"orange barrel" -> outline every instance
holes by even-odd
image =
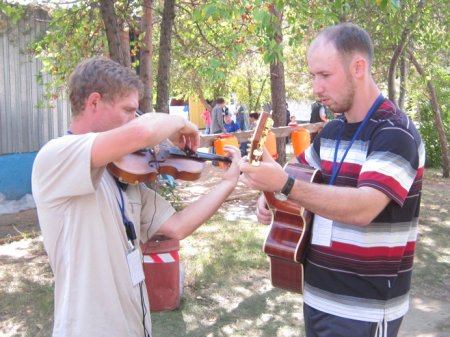
[[[266,141],[265,144],[266,147],[272,157],[272,158],[277,159],[278,157],[277,151],[276,136],[272,131],[269,131],[267,135]]]
[[[235,146],[239,149],[239,144],[238,140],[234,135],[230,134],[220,134],[214,141],[214,146],[216,154],[221,156],[225,156],[226,154],[224,147],[226,144]],[[220,162],[219,161],[219,166],[222,167],[224,163]]]
[[[182,289],[182,285],[179,258],[179,240],[169,238],[159,235],[152,238],[145,243],[141,245],[143,256],[143,266],[148,296],[150,304],[150,310],[153,312],[172,310],[179,308]]]
[[[304,152],[306,148],[310,145],[311,139],[309,131],[304,128],[300,127],[296,129],[291,133],[291,138],[293,146],[294,155],[297,156]]]

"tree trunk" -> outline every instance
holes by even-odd
[[[197,93],[200,101],[206,110],[210,111],[210,112],[212,111],[212,107],[211,104],[208,103],[204,96],[203,91],[201,88],[198,88]]]
[[[286,95],[285,82],[284,65],[281,60],[276,60],[270,64],[271,97],[272,101],[272,119],[273,117],[275,127],[287,125],[287,118]],[[275,31],[273,38],[278,45],[281,45],[283,39],[282,32],[282,12],[272,7],[270,10],[276,20],[274,21]],[[277,139],[277,151],[278,157],[277,161],[283,166],[286,161],[286,137],[281,137]]]
[[[270,64],[271,91],[272,105],[272,117],[274,121],[274,126],[277,127],[282,126],[286,126],[287,122],[286,120],[287,116],[286,99],[285,89],[284,66],[282,62],[278,61],[278,62]],[[278,157],[277,161],[282,165],[286,162],[286,141],[285,137],[277,138],[277,149]]]
[[[249,67],[247,67],[247,72],[246,70],[247,76],[246,75],[247,83],[247,87],[248,99],[249,107],[248,105],[249,112],[254,109],[253,106],[253,95],[252,82],[252,78],[251,73]]]
[[[158,68],[157,91],[156,111],[169,113],[169,93],[170,73],[171,51],[171,44],[172,30],[175,14],[175,0],[164,0],[164,5],[163,16],[161,24],[160,46]]]
[[[417,22],[417,18],[423,9],[425,5],[424,0],[420,0],[417,6],[417,11],[409,16],[405,25],[405,28],[402,33],[399,43],[395,49],[390,64],[388,74],[388,96],[391,101],[397,103],[395,84],[396,72],[398,61],[409,39],[411,33],[414,27]]]
[[[442,161],[443,177],[445,178],[449,178],[450,168],[449,151],[449,147],[446,136],[444,126],[442,119],[442,115],[440,107],[437,100],[437,96],[433,85],[431,80],[426,80],[427,77],[425,72],[422,66],[418,62],[415,57],[412,51],[409,51],[411,58],[411,60],[420,76],[426,81],[428,90],[430,97],[435,124],[438,133],[441,150]]]
[[[407,91],[407,85],[408,65],[407,58],[405,54],[405,52],[403,52],[403,53],[400,60],[400,89],[399,96],[398,105],[402,111],[404,109],[406,93]]]
[[[152,67],[152,57],[153,53],[152,44],[153,22],[153,0],[144,0],[143,7],[143,14],[141,24],[141,31],[144,35],[141,48],[140,49],[140,67],[139,76],[144,85],[144,92],[139,104],[140,106],[140,110],[144,112],[149,112],[153,111],[152,100],[152,88],[153,84]]]
[[[121,34],[122,30],[118,22],[114,7],[114,0],[99,0],[102,19],[105,26],[105,30],[107,38],[109,51],[111,59],[129,68],[131,64],[129,49],[124,46],[121,38]]]

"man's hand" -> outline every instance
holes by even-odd
[[[259,222],[266,225],[270,225],[272,221],[272,213],[268,208],[266,200],[264,194],[261,194],[257,201],[256,215]]]
[[[240,149],[234,146],[230,145],[226,145],[225,144],[224,149],[227,154],[232,157],[232,162],[228,165],[224,165],[225,169],[226,168],[224,173],[223,174],[223,179],[233,181],[236,185],[238,181],[240,176],[240,166],[239,166],[241,159],[241,154]]]
[[[196,125],[186,120],[185,126],[173,135],[169,137],[170,141],[176,146],[183,150],[187,148],[195,152],[199,146],[200,142],[200,137],[198,129]]]
[[[286,182],[288,175],[278,163],[271,156],[267,149],[265,149],[259,166],[255,166],[250,163],[246,157],[241,161],[240,170],[242,172],[241,181],[251,188],[262,191],[273,192],[280,191]]]

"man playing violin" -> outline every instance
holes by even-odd
[[[307,337],[352,337],[397,336],[402,319],[407,312],[416,239],[425,156],[424,145],[412,121],[393,103],[383,97],[371,74],[373,58],[373,44],[367,32],[353,24],[346,23],[326,28],[315,38],[308,49],[307,58],[314,93],[323,104],[342,116],[327,123],[308,149],[293,161],[315,167],[322,172],[323,184],[309,182],[290,175],[266,153],[259,167],[244,161],[241,166],[242,180],[255,189],[275,193],[275,199],[297,203],[315,214],[312,226],[312,238],[306,256],[303,312]],[[266,207],[266,199],[261,197],[258,203],[257,211],[259,222],[271,224],[272,214]]]
[[[159,113],[149,113],[135,117],[143,85],[133,71],[105,58],[93,58],[81,62],[72,73],[69,82],[69,91],[72,110],[72,120],[67,135],[50,141],[39,151],[33,167],[32,178],[32,189],[37,208],[44,244],[55,279],[54,325],[53,336],[72,336],[151,337],[150,309],[142,269],[142,257],[139,247],[139,241],[145,242],[156,233],[181,240],[190,234],[215,213],[227,196],[234,190],[239,176],[238,161],[240,157],[239,149],[229,146],[225,148],[233,159],[220,182],[210,192],[177,213],[169,203],[143,183],[125,186],[114,178],[106,168],[107,164],[141,149],[153,147],[167,139],[181,149],[196,150],[199,145],[199,135],[197,127],[182,117]]]

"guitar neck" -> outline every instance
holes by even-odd
[[[249,160],[252,165],[258,166],[260,161],[261,161],[267,136],[270,130],[273,125],[273,120],[268,112],[262,112],[259,117],[256,127],[250,141],[250,147],[248,152],[249,154]]]

